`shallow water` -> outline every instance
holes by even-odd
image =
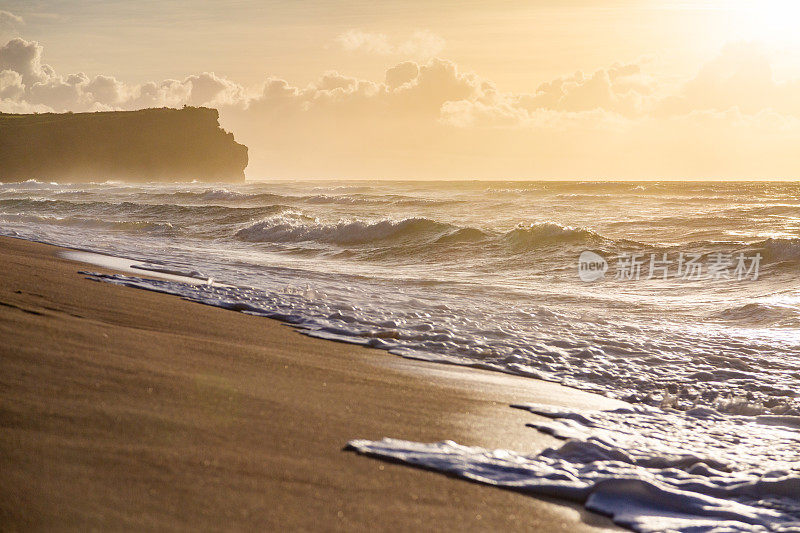
[[[147,272],[103,280],[178,294],[210,304],[291,321],[308,334],[382,348],[403,356],[479,367],[555,381],[629,401],[635,413],[553,416],[558,426],[568,426],[577,448],[524,459],[526,485],[554,494],[541,465],[558,478],[572,476],[576,488],[600,484],[609,490],[583,501],[639,531],[714,531],[726,518],[728,531],[792,530],[799,500],[798,389],[800,378],[800,186],[794,184],[427,182],[281,183],[149,185],[59,185],[29,182],[0,186],[0,230],[5,234],[119,255],[147,263],[147,268],[222,281],[225,285],[147,279]],[[713,521],[705,525],[694,514],[650,522],[654,489],[665,502],[689,497],[715,498]],[[503,478],[504,470],[485,462],[485,452],[448,445],[439,446],[462,465],[475,463]],[[587,250],[608,262],[604,279],[582,282],[577,259]],[[417,449],[415,443],[358,443],[357,448],[386,457]],[[687,443],[690,460],[673,461],[675,438]],[[440,469],[436,446],[414,460]],[[609,455],[596,458],[592,439],[601,439]],[[749,494],[719,489],[752,482]],[[651,485],[615,483],[609,480],[637,480]],[[638,271],[628,267],[632,258],[640,261]],[[780,484],[786,494],[768,492]],[[702,270],[689,271],[689,259]],[[619,507],[627,499],[641,504]]]

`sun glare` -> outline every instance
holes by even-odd
[[[735,11],[735,17],[743,37],[760,40],[777,44],[789,44],[800,45],[800,32],[797,25],[800,21],[800,3],[796,0],[763,0],[759,1],[741,0],[729,4]]]

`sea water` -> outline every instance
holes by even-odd
[[[324,182],[266,182],[235,185],[183,184],[120,184],[59,185],[34,181],[0,186],[0,233],[124,257],[137,262],[139,273],[95,279],[171,293],[210,304],[291,322],[307,334],[385,349],[400,356],[478,367],[551,381],[625,400],[631,407],[611,412],[558,410],[529,405],[517,406],[550,419],[532,426],[566,440],[564,445],[533,456],[440,443],[353,440],[350,447],[364,453],[436,469],[485,483],[576,500],[637,531],[800,531],[800,184],[785,183]],[[157,271],[192,276],[193,284],[149,275]]]

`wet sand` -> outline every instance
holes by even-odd
[[[475,484],[431,472],[379,461],[342,450],[349,439],[390,437],[421,441],[455,440],[459,443],[534,452],[558,442],[523,425],[535,416],[507,407],[511,402],[535,402],[587,408],[614,407],[618,402],[548,383],[477,370],[404,360],[381,351],[309,338],[276,321],[188,302],[177,297],[86,280],[79,270],[112,271],[60,258],[60,248],[0,237],[0,529],[225,530],[303,529],[308,530],[444,530],[595,531],[614,527],[609,520],[578,507]]]

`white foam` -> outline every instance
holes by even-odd
[[[666,412],[650,408],[635,408],[610,411],[578,411],[534,405],[520,407],[552,419],[548,422],[533,421],[530,425],[568,441],[563,445],[535,455],[463,446],[451,441],[426,444],[388,438],[379,441],[353,440],[347,446],[360,453],[431,469],[486,484],[533,494],[567,499],[584,504],[588,509],[611,516],[616,523],[640,532],[751,532],[800,530],[800,434],[760,425],[758,420],[745,417],[726,417],[708,410],[691,413]]]

